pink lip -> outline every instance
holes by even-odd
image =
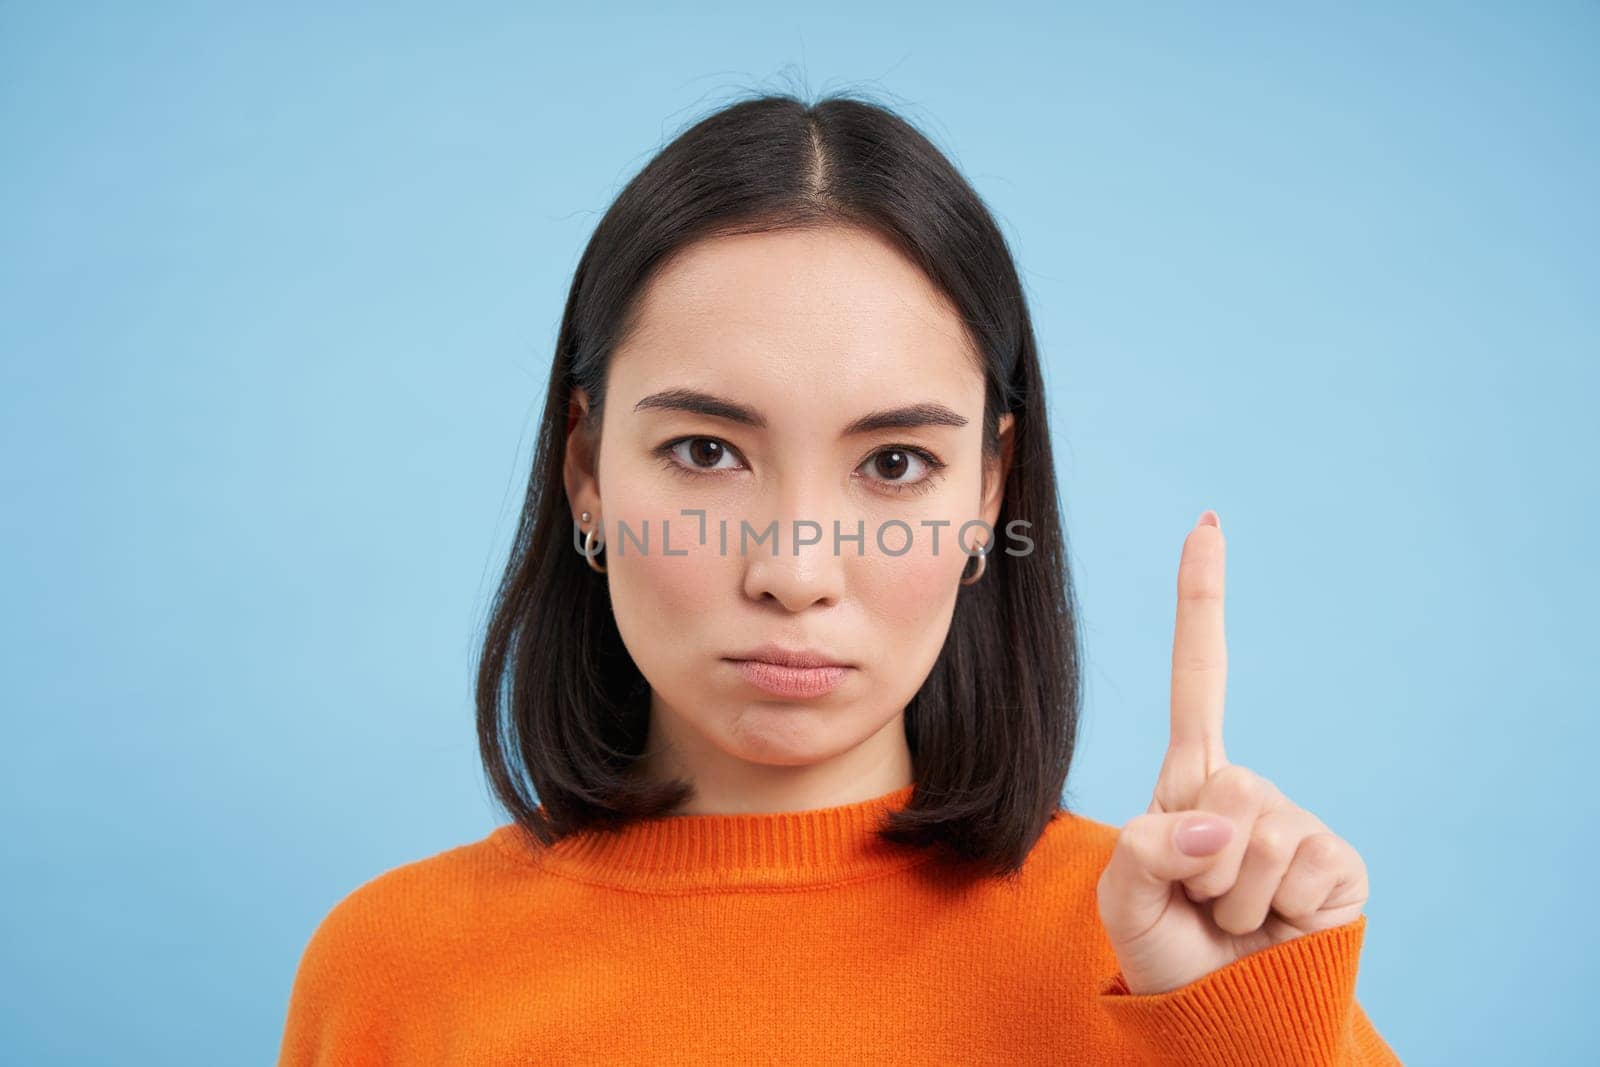
[[[754,659],[744,660],[729,660],[750,685],[776,696],[799,698],[810,698],[824,695],[836,689],[854,668],[842,665],[810,667],[791,667]]]
[[[737,661],[760,661],[780,666],[798,668],[833,667],[848,667],[853,665],[823,652],[802,648],[789,648],[770,642],[758,647],[731,654],[726,658]]]

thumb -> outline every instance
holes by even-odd
[[[1172,813],[1150,812],[1134,817],[1121,830],[1111,857],[1098,884],[1098,903],[1102,922],[1112,939],[1129,939],[1151,928],[1171,901],[1171,885],[1206,871],[1232,839],[1235,829],[1231,819],[1213,812],[1185,811]]]

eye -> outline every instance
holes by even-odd
[[[737,459],[737,453],[724,442],[712,437],[689,437],[670,442],[661,449],[668,462],[691,472],[738,469],[738,464],[728,465],[723,461]]]
[[[865,471],[867,480],[875,483],[884,491],[892,493],[920,493],[932,488],[946,464],[922,449],[896,445],[875,452],[856,470]],[[742,457],[731,446],[717,438],[698,436],[681,438],[664,444],[657,449],[664,466],[674,472],[691,478],[699,474],[743,469]]]
[[[865,470],[869,481],[874,481],[891,492],[922,492],[931,488],[944,464],[934,456],[920,449],[894,445],[874,453],[859,469]]]

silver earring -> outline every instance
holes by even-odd
[[[960,584],[965,585],[973,585],[981,578],[986,569],[986,563],[988,551],[986,549],[977,555],[979,562],[978,568],[970,578],[962,578]]]
[[[598,573],[606,573],[606,566],[599,564],[596,560],[599,548],[603,548],[603,541],[597,549],[595,539],[596,528],[590,528],[585,533],[582,552],[589,566]],[[586,511],[584,515],[585,521],[589,518]]]

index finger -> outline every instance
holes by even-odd
[[[1205,758],[1207,773],[1226,763],[1222,740],[1227,661],[1224,622],[1225,544],[1216,512],[1208,509],[1186,538],[1180,562],[1171,685],[1170,750],[1188,750]]]

